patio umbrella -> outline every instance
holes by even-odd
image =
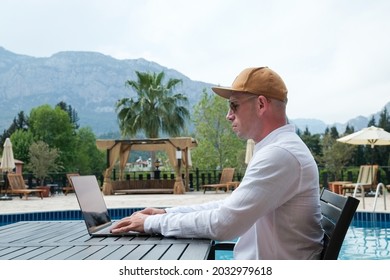
[[[364,128],[356,132],[337,139],[337,141],[350,144],[357,145],[370,145],[372,149],[376,146],[390,145],[390,133],[386,131],[382,128],[380,128],[373,126],[369,126],[371,127]],[[370,176],[373,176],[372,171]]]
[[[337,139],[337,141],[350,144],[359,145],[370,145],[372,149],[373,147],[379,145],[390,145],[390,133],[381,128],[380,128],[373,126],[369,126],[371,127],[364,128],[361,130],[346,136]]]
[[[4,146],[2,158],[0,166],[0,168],[5,175],[4,181],[5,183],[5,195],[0,198],[2,200],[11,200],[11,197],[8,197],[6,192],[8,187],[7,173],[15,168],[15,162],[13,153],[12,144],[9,138],[7,138],[4,144]]]
[[[245,163],[248,164],[251,159],[253,155],[255,143],[254,140],[250,139],[247,140],[246,148]]]

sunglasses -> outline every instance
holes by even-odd
[[[248,97],[241,100],[233,100],[235,101],[228,100],[229,108],[233,113],[235,113],[237,112],[240,105],[241,105],[247,101],[253,98],[257,98],[259,96],[255,95],[251,95],[253,96],[248,96]],[[240,102],[237,102],[238,101]]]

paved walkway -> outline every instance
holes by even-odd
[[[206,195],[201,192],[189,192],[182,195],[159,194],[116,195],[104,196],[105,201],[108,208],[140,208],[152,206],[155,207],[168,207],[178,205],[186,205],[200,203],[222,199],[230,195],[230,193],[218,192],[206,192]],[[16,197],[9,201],[0,201],[0,214],[11,213],[40,212],[43,211],[68,210],[75,210],[80,209],[74,192],[67,195],[57,195],[41,199],[37,197],[32,196],[27,200]]]
[[[140,194],[134,195],[120,195],[104,196],[108,208],[141,208],[150,206],[159,207],[167,207],[179,205],[188,205],[223,199],[231,194],[222,192],[216,193],[211,191],[204,194],[201,192],[189,192],[182,195],[158,194],[150,194],[144,195]],[[79,208],[77,200],[73,192],[67,195],[57,195],[41,199],[37,197],[31,197],[27,200],[16,197],[9,201],[0,201],[0,214],[13,213],[20,213],[65,210],[78,210]],[[390,194],[386,192],[386,211],[384,207],[384,196],[380,196],[377,200],[376,208],[376,212],[390,212]],[[365,197],[365,207],[363,210],[363,203],[361,198],[357,197],[361,202],[358,207],[358,211],[373,211],[375,201],[373,197]]]

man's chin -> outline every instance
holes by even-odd
[[[243,134],[238,132],[235,132],[236,136],[241,139],[244,140],[245,140],[252,139],[246,135]]]
[[[246,137],[238,131],[234,131],[237,137],[241,139],[245,139],[248,137]]]

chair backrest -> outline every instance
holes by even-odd
[[[220,180],[220,184],[225,184],[233,181],[233,179],[235,168],[224,168],[222,171],[221,177]]]
[[[356,184],[357,183],[366,184],[369,177],[369,172],[370,166],[366,165],[361,165],[360,167],[358,176]]]
[[[73,189],[74,187],[72,181],[70,178],[74,176],[80,176],[80,174],[78,173],[68,173],[66,174],[67,178],[67,179],[69,183],[69,187],[70,185]]]
[[[375,184],[376,184],[377,178],[376,179],[377,175],[379,166],[377,165],[369,165],[369,167],[367,183],[372,185]]]
[[[322,225],[324,232],[324,247],[322,253],[321,259],[328,260],[335,260],[337,259],[343,242],[348,229],[358,206],[360,201],[352,196],[343,196],[330,191],[326,189],[323,189],[320,199],[322,218]]]
[[[27,187],[22,174],[14,173],[9,173],[8,172],[7,177],[11,190],[20,190],[27,189]]]
[[[379,166],[377,165],[361,165],[360,168],[358,177],[357,182],[359,184],[366,185],[370,185],[375,184],[377,179],[376,179]]]

